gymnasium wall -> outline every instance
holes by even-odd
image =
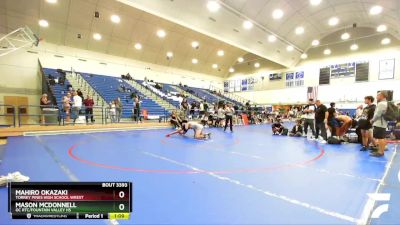
[[[135,79],[143,79],[146,77],[151,80],[164,83],[177,84],[180,82],[183,84],[189,84],[196,87],[209,88],[211,83],[215,86],[222,88],[223,86],[223,78],[193,72],[174,68],[157,65],[115,56],[63,46],[59,46],[47,43],[41,43],[37,50],[39,53],[39,57],[43,67],[52,68],[60,68],[66,70],[71,70],[71,66],[76,71],[120,77],[121,74],[125,74],[129,72]]]
[[[241,92],[234,93],[248,99],[253,99],[253,101],[260,104],[295,103],[301,103],[306,101],[307,87],[319,85],[319,68],[333,64],[344,63],[355,61],[369,61],[369,82],[355,82],[355,77],[335,79],[330,79],[330,85],[322,85],[318,87],[318,97],[325,102],[335,101],[338,102],[350,101],[355,102],[362,102],[365,95],[375,95],[377,91],[383,89],[394,90],[394,99],[400,102],[400,46],[378,51],[357,53],[339,57],[323,57],[323,59],[311,61],[306,61],[294,68],[276,71],[272,71],[260,70],[253,74],[235,74],[228,78],[228,80],[233,80],[251,76],[252,77],[258,77],[265,76],[264,80],[255,86],[255,91]],[[285,88],[285,78],[278,81],[269,81],[268,74],[276,72],[285,72],[288,71],[304,71],[305,75],[303,87],[299,87]],[[388,80],[378,80],[379,66],[379,61],[383,59],[390,59],[395,57],[395,74],[394,79]]]
[[[38,55],[29,53],[22,51],[17,51],[8,55],[0,57],[0,104],[4,104],[4,96],[23,96],[28,98],[30,104],[38,104],[41,93],[41,78],[38,73],[39,69],[38,62]]]

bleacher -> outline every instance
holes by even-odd
[[[226,96],[222,95],[218,95],[212,92],[211,90],[207,89],[202,89],[205,91],[209,92],[211,94],[217,95],[218,97],[226,102],[230,102],[236,105],[241,106],[244,104],[242,103],[237,101]]]
[[[102,75],[98,75],[83,73],[81,73],[82,77],[97,91],[108,104],[112,101],[119,97],[123,105],[122,118],[130,118],[132,115],[133,103],[133,99],[130,98],[131,93],[138,93],[139,95],[143,95],[140,91],[136,89],[128,83],[121,79],[120,78]],[[158,116],[162,116],[169,112],[164,108],[151,99],[145,97],[141,99],[141,110],[147,110],[149,116],[153,116],[154,117]],[[120,92],[118,89],[122,84],[132,91],[130,92]]]
[[[60,108],[62,108],[62,99],[65,94],[67,91],[67,86],[71,84],[70,83],[66,78],[63,86],[57,83],[54,85],[49,85],[50,88],[57,102],[57,106]],[[51,75],[55,78],[53,79],[60,79],[58,78],[62,75],[55,69],[47,68],[43,68],[43,72],[48,83],[49,79],[49,75]],[[56,104],[53,102],[51,103],[54,105]],[[48,93],[49,96],[52,93]]]
[[[168,93],[169,92],[162,90],[158,90],[157,88],[157,91],[151,90],[156,88],[154,87],[154,85],[151,89],[149,87],[149,90],[161,97],[166,101],[176,107],[179,108],[180,103],[178,102],[180,101],[174,100],[172,99],[167,97]],[[136,82],[143,86],[147,86],[145,85],[143,80],[136,80]],[[149,83],[148,85],[150,85]]]
[[[215,103],[219,101],[220,99],[211,94],[207,91],[203,89],[199,88],[185,86],[185,87],[182,88],[186,90],[193,91],[191,92],[195,94],[194,95],[202,99],[204,99],[209,103]]]

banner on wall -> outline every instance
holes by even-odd
[[[235,80],[235,86],[234,91],[236,92],[240,92],[241,90],[241,80]]]
[[[229,82],[228,81],[224,81],[224,92],[228,92],[229,88]]]
[[[247,79],[244,79],[240,81],[242,82],[241,85],[241,90],[243,91],[247,91],[248,86],[247,81]]]
[[[387,79],[392,79],[394,78],[395,60],[396,59],[387,59],[383,60],[380,60],[379,65],[379,78],[380,80]]]
[[[235,81],[234,80],[230,80],[229,83],[229,91],[227,92],[234,92],[235,88],[234,89],[235,83]]]

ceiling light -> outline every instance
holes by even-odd
[[[212,64],[212,68],[217,69],[218,67],[218,65],[216,64]]]
[[[229,72],[232,73],[235,71],[234,68],[230,67],[232,68],[229,68]]]
[[[271,42],[275,42],[277,38],[275,37],[277,36],[271,35],[268,36],[268,41]]]
[[[240,63],[241,63],[245,60],[241,57],[240,57],[236,60]]]
[[[314,6],[316,6],[320,4],[322,0],[310,0],[310,4]]]
[[[381,43],[382,45],[386,45],[391,43],[391,39],[389,38],[386,38],[382,39]]]
[[[380,14],[383,10],[384,9],[380,6],[378,5],[374,5],[376,6],[371,7],[369,11],[370,15],[376,15]]]
[[[221,7],[219,3],[216,1],[208,1],[207,6],[208,10],[211,12],[217,12],[220,8]]]
[[[295,31],[296,34],[299,35],[304,33],[304,27],[300,26],[296,28]]]
[[[311,44],[313,45],[311,46],[318,46],[320,44],[319,40],[315,40],[317,39],[313,40]]]
[[[300,55],[302,56],[300,57],[303,59],[305,59],[309,56],[305,53],[304,53]]]
[[[329,19],[328,23],[330,26],[334,26],[338,24],[339,23],[339,19],[337,17],[333,17]]]
[[[40,21],[38,22],[41,27],[48,27],[49,25],[48,21],[43,19],[40,19],[42,20],[38,20]]]
[[[272,14],[273,19],[278,19],[282,18],[284,14],[282,10],[280,9],[275,9]]]
[[[290,52],[294,50],[294,47],[290,45],[288,45],[286,49],[286,50]]]
[[[170,51],[166,53],[166,55],[168,58],[172,58],[173,56],[173,52]]]
[[[94,33],[93,36],[94,39],[97,40],[101,40],[102,38],[101,34],[97,33]]]
[[[341,37],[342,40],[346,40],[350,38],[350,34],[346,32],[342,34]]]
[[[192,47],[196,49],[199,47],[199,42],[195,41],[194,40],[191,44]]]
[[[246,19],[243,23],[243,28],[247,29],[251,29],[253,27],[253,23],[251,21],[247,20]]]
[[[351,50],[354,51],[359,49],[357,48],[359,48],[357,44],[352,44],[350,47]]]
[[[259,68],[260,66],[260,62],[259,64],[258,62],[254,64],[255,69],[256,68]]]
[[[111,17],[111,21],[114,23],[120,23],[120,17],[117,15],[112,15]]]
[[[224,51],[222,50],[218,50],[217,55],[220,56],[224,56]]]
[[[378,31],[376,32],[383,32],[387,30],[387,26],[382,24],[383,25],[379,25],[376,30]]]
[[[137,43],[134,45],[135,49],[139,50],[142,49],[142,45],[139,43]]]
[[[193,57],[192,62],[193,64],[197,64],[198,63],[198,59],[194,58]]]
[[[331,54],[331,50],[329,49],[325,49],[323,53],[325,54],[323,55],[330,55]]]
[[[48,3],[54,4],[57,3],[58,0],[46,0],[47,4]]]
[[[163,30],[158,30],[157,32],[157,36],[161,38],[164,38],[166,36],[166,32]]]

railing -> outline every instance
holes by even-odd
[[[157,120],[160,122],[164,121],[166,123],[167,119],[171,114],[168,110],[164,109],[162,114],[160,115],[145,115],[144,111],[148,109],[145,108],[141,108],[141,111],[138,117],[136,114],[133,108],[127,108],[131,111],[130,117],[123,117],[123,113],[125,109],[126,112],[127,107],[122,107],[121,112],[121,114],[116,108],[115,112],[110,110],[112,109],[108,107],[104,107],[104,124],[123,123],[121,124],[128,123],[138,123],[143,121],[144,119],[149,120]]]
[[[15,107],[12,105],[0,105],[0,127],[8,127],[12,126],[15,127],[16,125],[16,114]]]
[[[40,125],[45,126],[50,125],[63,126],[67,125],[92,124],[128,123],[134,123],[138,121],[134,119],[134,114],[132,108],[124,107],[122,108],[121,112],[127,111],[128,108],[130,112],[129,117],[118,117],[118,110],[115,110],[115,113],[110,113],[110,107],[94,106],[90,108],[83,107],[77,108],[71,107],[65,110],[61,107],[50,105],[21,105],[17,106],[11,105],[0,105],[0,127],[18,127],[32,125]],[[158,115],[145,115],[144,111],[148,109],[144,108],[141,108],[141,112],[139,117],[141,121],[146,120],[158,120],[159,122],[166,121],[171,114],[166,108]]]
[[[60,124],[59,115],[59,110],[57,106],[49,105],[20,105],[17,107],[18,117],[18,125],[19,127],[25,125],[54,125],[54,124],[58,125]]]
[[[163,98],[157,93],[152,90],[151,89],[146,87],[142,84],[141,84],[135,80],[130,81],[133,82],[131,83],[129,82],[127,82],[128,84],[133,85],[132,83],[135,83],[140,87],[142,94],[144,94],[143,91],[146,90],[149,92],[151,97],[155,97],[156,100],[161,100],[168,104],[169,107],[172,108],[176,109],[176,107],[169,102],[167,101]]]
[[[223,92],[225,91],[212,85],[210,85],[210,90],[213,90],[221,93],[222,95],[227,97],[228,98],[232,99],[241,103],[244,104],[247,102],[248,102],[248,100],[238,95],[231,93],[227,92]]]

